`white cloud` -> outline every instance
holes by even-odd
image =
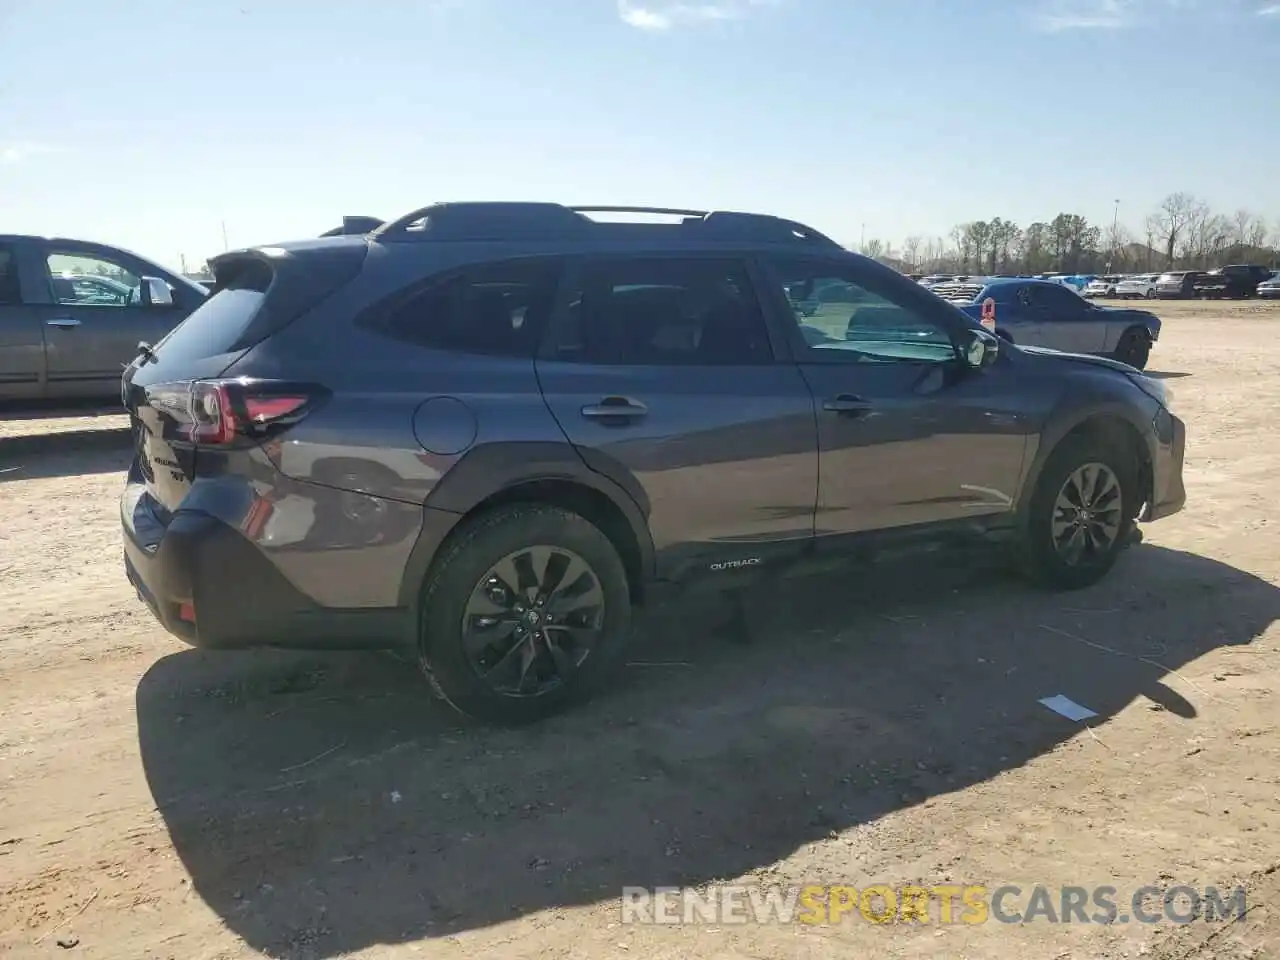
[[[1253,13],[1263,16],[1280,16],[1280,3],[1275,0],[1036,0],[1032,20],[1038,29],[1048,32],[1079,30],[1110,31],[1156,22],[1170,16],[1233,19]],[[1266,4],[1260,9],[1255,8],[1258,1]]]
[[[1050,32],[1058,32],[1068,30],[1109,30],[1121,28],[1131,23],[1135,12],[1131,0],[1057,0],[1040,11],[1036,19],[1037,27]]]
[[[8,143],[0,143],[0,164],[14,164],[19,163],[31,157],[61,152],[60,149],[46,144],[32,142],[19,141]]]
[[[627,25],[637,29],[653,32],[660,32],[683,26],[743,19],[754,11],[766,7],[775,5],[781,0],[708,0],[704,2],[673,2],[669,0],[617,0],[618,17]]]

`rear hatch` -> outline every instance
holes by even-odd
[[[225,443],[245,419],[283,408],[279,402],[288,392],[265,387],[262,396],[246,399],[236,385],[221,380],[222,375],[251,348],[279,331],[359,274],[369,247],[363,238],[342,237],[232,252],[211,261],[218,290],[156,345],[139,344],[139,353],[122,377],[122,401],[130,414],[135,456],[129,480],[143,482],[162,515],[179,507],[194,479],[200,446]]]

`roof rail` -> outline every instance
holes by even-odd
[[[763,214],[629,206],[570,206],[544,202],[449,202],[424,206],[374,229],[371,234],[381,240],[438,240],[443,241],[613,239],[651,237],[658,231],[669,236],[683,236],[692,239],[798,244],[843,249],[834,240],[799,222]],[[674,216],[682,219],[675,223],[600,222],[586,215],[594,213]]]

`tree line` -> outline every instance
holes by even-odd
[[[1180,192],[1167,196],[1136,231],[1118,220],[1106,225],[1091,224],[1084,216],[1064,212],[1047,221],[1037,221],[1024,227],[1000,217],[955,225],[946,237],[907,236],[899,250],[876,238],[862,244],[860,252],[909,273],[1001,274],[1078,273],[1130,273],[1159,271],[1173,268],[1210,269],[1229,263],[1256,263],[1280,267],[1280,220],[1272,231],[1266,219],[1244,208],[1232,214],[1214,213],[1207,203],[1190,194]]]

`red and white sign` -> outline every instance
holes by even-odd
[[[981,311],[981,325],[986,328],[994,332],[996,328],[996,304],[993,298],[989,297],[983,301]]]

